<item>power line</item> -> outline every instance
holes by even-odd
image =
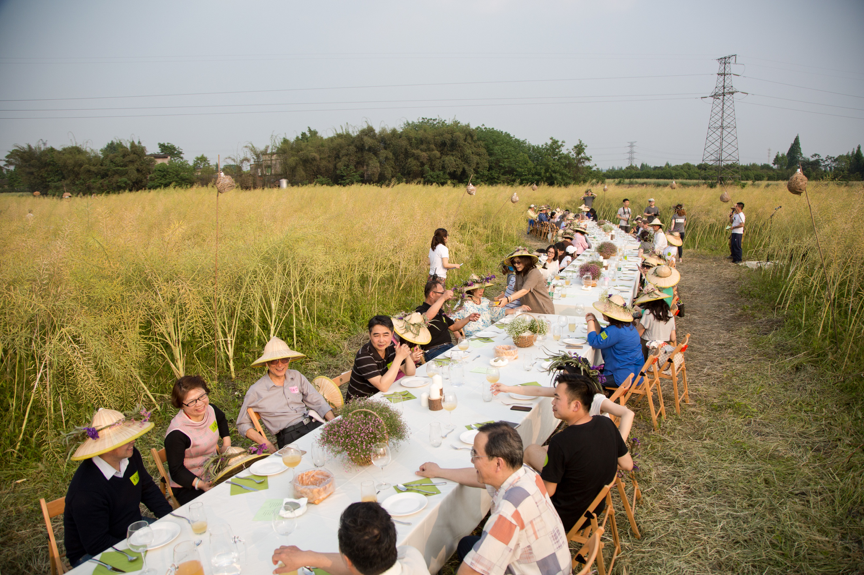
[[[842,118],[861,120],[864,120],[862,117],[848,116],[836,114],[832,114],[823,112],[818,112],[807,110],[796,109],[785,107],[754,103],[743,100],[739,103],[746,105],[756,106],[782,110],[794,111],[799,112],[827,116]]]
[[[810,104],[828,107],[838,108],[864,112],[864,108],[858,108],[825,104],[817,102],[807,101],[763,95],[751,93],[751,96],[773,99],[792,102]]]
[[[864,99],[864,96],[843,93],[825,90],[818,89],[810,87],[797,85],[774,81],[757,78],[749,76],[742,75],[739,77],[743,78],[775,84],[802,89],[804,89],[826,93],[856,98],[860,99]]]

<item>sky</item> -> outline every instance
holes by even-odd
[[[628,165],[628,142],[634,142],[635,162],[656,165],[702,161],[712,99],[720,57],[736,54],[734,85],[740,162],[767,162],[779,151],[785,153],[798,134],[804,154],[839,155],[864,142],[864,34],[864,4],[861,0],[787,1],[541,0],[257,1],[198,0],[144,2],[0,0],[0,156],[17,145],[44,143],[57,148],[75,143],[98,149],[113,139],[137,140],[156,153],[160,141],[182,147],[185,158],[237,156],[248,142],[260,147],[312,128],[325,135],[366,126],[393,127],[424,117],[452,119],[475,126],[487,125],[539,145],[553,137],[571,146],[582,140],[598,168]]]

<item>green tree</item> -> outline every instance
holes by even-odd
[[[153,158],[147,155],[146,148],[139,142],[131,141],[127,143],[120,140],[115,140],[107,144],[101,151],[102,156],[100,170],[100,185],[105,192],[113,192],[142,190],[146,187],[155,162]]]
[[[192,163],[193,169],[198,170],[211,166],[209,159],[204,155],[200,155],[195,157]]]
[[[183,159],[183,151],[178,147],[170,143],[158,143],[159,153],[169,155],[173,159]]]
[[[196,179],[195,168],[183,159],[174,159],[173,156],[169,162],[156,165],[150,174],[147,186],[148,189],[156,189],[170,187],[177,187],[186,188],[190,187],[195,183]]]
[[[786,155],[787,162],[785,167],[788,169],[797,168],[799,164],[804,158],[801,147],[799,136],[797,134]]]
[[[481,125],[476,131],[478,140],[484,145],[488,156],[488,165],[486,169],[478,173],[474,181],[491,185],[500,184],[527,184],[533,173],[534,166],[529,157],[531,150],[531,146],[528,142],[518,139],[506,132]]]

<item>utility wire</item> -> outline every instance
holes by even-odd
[[[758,81],[781,85],[795,88],[804,89],[826,93],[850,97],[864,99],[864,96],[860,95],[849,94],[819,89],[780,82],[762,79],[744,75],[741,75],[740,77]]]
[[[770,108],[782,110],[786,110],[799,112],[820,115],[843,118],[860,120],[864,121],[864,117],[847,116],[843,115],[820,112],[783,107],[764,104],[759,104],[754,102],[750,102],[743,100],[738,103],[749,105]]]

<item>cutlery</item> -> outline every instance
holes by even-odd
[[[181,516],[172,512],[170,512],[170,515],[184,520],[188,522],[191,527],[192,523],[191,520],[184,516]]]
[[[435,494],[434,492],[425,490],[412,486],[406,486],[402,484],[398,484],[394,487],[401,492],[405,492],[410,490],[428,494]]]
[[[250,475],[251,476],[247,476],[237,477],[237,479],[248,480],[249,480],[257,484],[261,484],[266,480],[264,479],[256,479]]]
[[[257,491],[256,489],[237,483],[235,483],[229,480],[225,482],[236,486],[237,486],[246,490],[251,491]]]
[[[440,486],[447,485],[446,481],[442,482],[421,483],[412,484],[414,485],[419,486]]]
[[[451,429],[442,435],[442,438],[446,437],[451,433],[453,432],[455,428]]]
[[[471,450],[472,448],[473,447],[464,446],[466,447],[456,446],[451,444],[451,448],[458,450]]]
[[[122,550],[117,548],[116,546],[111,546],[112,549],[126,556],[127,560],[127,561],[132,562],[138,559],[136,558],[138,557],[134,557]]]
[[[88,559],[100,565],[101,565],[107,569],[112,572],[126,573],[128,572],[113,566],[94,558]]]
[[[481,354],[477,354],[471,361],[472,362],[479,358],[480,358]]]

